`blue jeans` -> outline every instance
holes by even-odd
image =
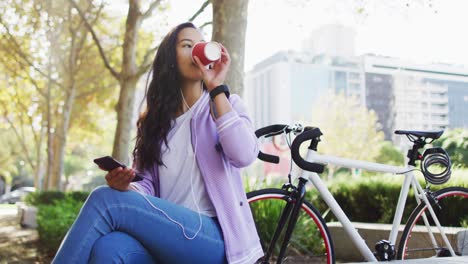
[[[184,237],[182,228],[171,221],[159,211],[152,207],[142,195],[133,191],[121,192],[105,186],[96,189],[91,193],[80,212],[77,218],[64,239],[52,263],[226,263],[223,237],[221,229],[216,219],[202,215],[202,228],[195,238],[191,240]],[[154,206],[162,210],[172,218],[183,225],[187,236],[192,237],[199,228],[199,217],[198,213],[156,197],[146,196]]]

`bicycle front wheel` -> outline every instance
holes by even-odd
[[[326,263],[330,264],[335,262],[331,237],[324,220],[318,212],[309,202],[304,200],[299,215],[296,225],[293,231],[282,263]],[[289,192],[279,189],[265,189],[256,191],[248,192],[247,196],[264,252],[267,253],[271,241],[274,233],[277,228],[281,214],[287,203]],[[269,263],[276,263],[286,228],[285,226],[270,255]]]
[[[442,238],[441,233],[435,224],[434,219],[429,212],[428,207],[425,203],[421,203],[414,210],[410,216],[400,240],[398,254],[398,259],[408,259],[438,257],[452,256],[447,245]],[[433,197],[431,205],[442,228],[447,237],[450,244],[454,251],[455,255],[468,255],[468,189],[460,187],[450,187],[439,190],[433,193]]]

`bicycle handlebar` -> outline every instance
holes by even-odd
[[[319,128],[315,128],[307,127],[304,131],[295,138],[291,146],[291,151],[292,157],[294,161],[300,168],[304,170],[318,173],[322,173],[324,170],[324,166],[323,164],[308,162],[302,158],[299,152],[300,147],[302,143],[308,140],[315,140],[322,135],[322,133]]]
[[[319,128],[313,127],[303,127],[299,124],[293,125],[292,126],[281,124],[276,124],[261,128],[255,131],[257,138],[264,136],[266,138],[282,134],[287,134],[291,132],[298,134],[291,144],[291,155],[293,160],[301,169],[312,172],[321,173],[324,171],[324,164],[309,162],[302,158],[299,152],[300,147],[304,141],[312,140],[309,149],[317,150],[317,145],[320,140],[318,139],[322,134]],[[415,143],[413,147],[414,157],[413,164],[415,160],[422,160],[422,155],[418,153],[418,149],[423,147],[426,144],[425,139],[429,138],[433,140],[437,139],[441,135],[443,131],[438,132],[416,131],[396,131],[395,134],[405,134],[411,141]],[[258,158],[266,162],[279,164],[279,157],[274,155],[267,154],[260,151],[258,155]],[[450,164],[450,160],[447,154],[445,152],[444,159],[449,161],[445,164]],[[410,150],[407,157],[413,157]],[[417,145],[421,143],[421,138],[423,138],[423,145]],[[447,173],[450,174],[450,167]],[[442,174],[447,172],[445,170]],[[408,164],[416,166],[410,163]]]
[[[292,126],[281,124],[275,124],[277,125],[272,125],[261,128],[255,131],[257,138],[264,136],[266,138],[284,133],[288,133],[292,132],[296,133],[300,133],[293,141],[291,148],[291,152],[292,158],[297,165],[301,168],[305,170],[320,173],[324,172],[324,165],[316,163],[312,163],[305,160],[300,156],[299,151],[300,145],[305,141],[309,140],[313,140],[313,144],[316,146],[318,139],[322,134],[319,128],[309,127],[304,128],[300,125],[296,125]],[[279,164],[279,156],[267,154],[260,151],[257,157],[262,161]]]
[[[276,125],[272,125],[261,128],[255,131],[257,138],[259,138],[263,136],[266,138],[273,136],[278,135],[284,132],[288,125],[278,124]],[[263,161],[278,164],[279,162],[279,157],[274,155],[267,154],[260,151],[258,155],[258,158]]]

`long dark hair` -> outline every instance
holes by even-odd
[[[180,31],[186,28],[197,28],[191,23],[184,23],[177,26],[168,33],[161,42],[152,66],[152,79],[146,93],[146,109],[140,116],[137,122],[137,130],[136,143],[133,152],[133,156],[138,169],[146,169],[151,167],[155,162],[159,165],[163,165],[162,158],[161,148],[163,141],[167,146],[167,136],[176,113],[180,108],[182,104],[182,97],[179,88],[181,79],[177,64],[176,52],[177,38]]]

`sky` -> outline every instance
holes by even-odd
[[[466,33],[468,1],[463,0],[312,0],[249,0],[246,40],[245,71],[249,70],[257,63],[281,50],[301,50],[303,41],[311,31],[327,24],[339,24],[355,29],[355,41],[356,55],[369,53],[400,58],[416,63],[429,63],[433,62],[465,65],[468,69],[468,37]],[[172,27],[187,20],[201,5],[205,0],[172,0],[170,9],[165,15],[167,22],[167,29],[160,30],[165,33]],[[198,25],[211,20],[211,9],[207,8],[203,15],[194,22]],[[211,27],[206,27],[206,39],[211,37]]]
[[[253,19],[248,32],[249,55],[251,55],[255,45],[252,38],[262,39],[266,43],[274,43],[271,35],[280,36],[280,43],[274,45],[285,49],[289,47],[298,48],[304,35],[323,24],[336,23],[345,25],[354,28],[356,35],[356,54],[372,53],[403,58],[420,62],[434,61],[449,62],[468,62],[467,52],[468,42],[465,26],[467,24],[466,13],[468,9],[468,1],[453,1],[449,0],[439,1],[406,1],[394,0],[390,1],[378,0],[362,1],[354,0],[342,1],[311,1],[304,7],[281,6],[276,0],[277,6],[270,6],[272,12],[265,12],[260,8],[252,7],[251,17],[255,18],[262,17],[266,19]],[[269,30],[269,34],[257,33],[268,26],[268,22],[275,23],[274,30]],[[364,8],[363,14],[356,12],[360,8]],[[273,19],[276,17],[283,17],[283,19]],[[256,17],[255,13],[263,13]]]

